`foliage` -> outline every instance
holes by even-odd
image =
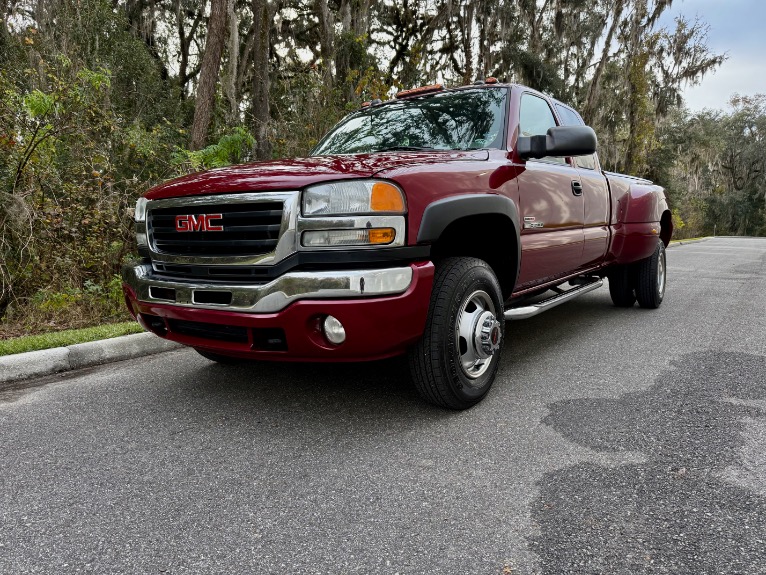
[[[61,31],[57,28],[49,37],[36,32],[33,39],[10,36],[10,41],[16,41],[16,53],[26,53],[26,58],[0,70],[0,282],[0,316],[5,323],[41,331],[55,325],[82,325],[122,315],[121,298],[114,300],[114,276],[121,262],[133,251],[132,227],[126,213],[147,186],[176,172],[168,160],[181,132],[169,120],[147,129],[139,114],[126,123],[124,94],[114,91],[115,82],[125,80],[101,58],[94,57],[93,68],[85,65],[82,54],[97,53],[98,49],[61,51],[57,45]],[[74,22],[67,19],[66,5],[59,14],[62,30]],[[96,38],[103,33],[95,21],[90,28]],[[134,37],[121,33],[131,46],[136,46]],[[86,39],[75,25],[74,38]],[[108,8],[105,14],[112,14],[117,25],[121,19]]]
[[[206,147],[197,151],[192,151],[179,148],[173,156],[173,163],[180,166],[186,166],[192,171],[222,167],[233,164],[241,163],[249,159],[256,142],[253,136],[242,127],[237,127],[229,134],[222,136],[218,143]]]
[[[658,148],[651,154],[650,163],[653,167],[651,177],[663,183],[670,194],[675,212],[686,224],[682,228],[676,227],[676,237],[688,237],[700,235],[766,235],[766,140],[762,137],[766,130],[766,95],[757,95],[752,97],[735,96],[731,101],[729,111],[704,111],[693,115],[679,109],[658,126]]]

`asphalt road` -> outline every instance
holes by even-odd
[[[0,391],[0,574],[34,573],[503,574],[766,573],[766,239],[715,239],[668,250],[669,285],[665,301],[658,311],[613,308],[606,287],[535,318],[510,324],[498,382],[482,404],[463,413],[446,412],[421,403],[411,388],[401,360],[365,365],[270,365],[223,367],[183,350],[32,382],[24,388]]]

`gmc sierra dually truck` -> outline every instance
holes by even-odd
[[[401,92],[390,102],[373,101],[345,118],[326,135],[307,158],[259,162],[196,173],[152,188],[138,201],[135,212],[137,243],[141,259],[123,267],[125,301],[131,314],[151,333],[195,348],[203,357],[220,362],[247,360],[332,362],[374,360],[408,353],[412,380],[423,399],[445,408],[466,409],[482,399],[493,384],[506,338],[505,321],[527,318],[601,286],[605,277],[615,306],[658,308],[666,285],[665,249],[672,235],[671,215],[663,189],[645,180],[601,171],[596,151],[596,135],[571,107],[526,87],[488,81],[452,89],[436,85]]]

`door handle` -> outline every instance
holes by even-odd
[[[571,185],[572,189],[572,193],[576,196],[581,196],[583,192],[582,183],[576,180],[572,180]]]

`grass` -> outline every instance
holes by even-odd
[[[65,346],[141,332],[143,330],[137,322],[132,321],[123,323],[110,324],[87,328],[67,330],[36,335],[24,336],[0,341],[0,356]]]

